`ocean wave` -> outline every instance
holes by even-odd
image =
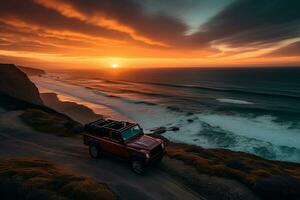
[[[250,104],[255,104],[253,103],[248,101],[233,99],[220,98],[216,99],[216,100],[223,103],[239,104],[245,104],[249,105]]]
[[[168,131],[162,135],[173,141],[197,145],[209,148],[217,148],[215,147],[225,148],[237,151],[242,151],[255,154],[270,159],[283,160],[296,162],[300,162],[300,131],[299,127],[291,127],[290,124],[277,123],[275,117],[270,115],[256,116],[256,117],[236,115],[223,115],[215,113],[193,113],[193,115],[189,115],[185,112],[176,109],[176,107],[165,107],[158,105],[151,105],[146,101],[128,99],[123,97],[112,98],[111,94],[92,89],[69,84],[54,80],[36,77],[34,81],[38,86],[72,96],[82,100],[107,107],[120,114],[120,116],[125,116],[130,120],[140,123],[145,130],[149,131],[156,127],[178,127],[179,131],[174,132]]]
[[[147,96],[160,97],[166,97],[164,98],[171,97],[175,97],[171,95],[162,94],[151,92],[140,91],[136,90],[126,89],[121,89],[118,91],[122,92],[127,93],[125,92],[139,94]]]
[[[157,104],[152,102],[139,100],[129,99],[125,97],[114,95],[108,93],[102,92],[98,90],[92,89],[93,92],[99,95],[106,96],[104,97],[119,99],[125,102],[135,104],[142,104],[150,106],[154,106],[159,104]]]
[[[196,145],[208,148],[223,148],[250,153],[272,160],[281,160],[295,162],[300,162],[300,133],[299,129],[290,129],[288,124],[278,124],[274,122],[274,116],[262,116],[253,118],[249,118],[242,116],[229,116],[212,114],[206,113],[208,114],[198,114],[193,118],[192,123],[182,120],[180,126],[180,133],[167,132],[163,135],[172,141]],[[182,119],[188,119],[183,117]]]
[[[179,88],[196,89],[213,91],[220,92],[233,93],[244,94],[261,96],[278,97],[288,98],[295,99],[299,99],[300,97],[300,96],[284,94],[275,93],[265,92],[261,92],[246,90],[235,89],[231,89],[212,87],[208,87],[196,85],[186,84],[173,84],[165,83],[147,82],[139,82],[127,81],[123,81],[121,82],[134,83],[142,84],[155,85],[168,87]]]
[[[148,96],[166,98],[171,97],[175,97],[171,95],[157,93],[153,92],[139,91],[140,90],[125,88],[127,89],[121,88],[114,88],[112,89],[116,91],[119,93],[125,93],[138,94]],[[78,80],[74,81],[74,80],[70,82],[68,81],[62,80],[62,82],[79,86],[82,86],[86,88],[87,89],[95,90],[99,90],[100,91],[98,88],[100,87],[102,92],[103,91],[107,89],[105,85],[95,85],[84,82],[83,83],[76,81]],[[125,82],[121,81],[101,80],[103,82],[113,84],[121,84],[123,85],[130,84]],[[115,94],[113,95],[110,96],[112,97],[121,97]],[[110,91],[112,88],[109,88]]]

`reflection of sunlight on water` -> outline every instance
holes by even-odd
[[[235,115],[215,113],[195,113],[189,116],[184,112],[178,112],[159,105],[152,105],[146,104],[158,98],[156,94],[165,94],[169,88],[164,86],[160,87],[152,85],[148,86],[143,84],[117,81],[89,80],[82,80],[81,86],[77,86],[78,80],[67,83],[55,80],[34,78],[34,82],[38,85],[41,92],[52,92],[57,93],[60,100],[76,102],[92,109],[95,113],[117,119],[128,120],[125,115],[132,120],[141,124],[145,131],[158,127],[178,127],[180,130],[176,132],[170,131],[165,133],[164,136],[173,141],[197,145],[210,148],[220,147],[238,151],[248,152],[254,154],[270,159],[284,160],[300,162],[299,129],[291,129],[285,124],[281,124],[277,123],[272,115],[254,116]],[[246,105],[253,102],[232,98],[224,98],[212,98],[226,103]],[[190,93],[184,90],[175,89],[173,94],[168,93],[167,100],[178,94],[181,97],[188,97]],[[155,94],[148,98],[144,97],[145,93]],[[111,94],[111,90],[116,92]],[[115,99],[111,96],[115,94]],[[134,90],[134,95],[131,90]],[[47,90],[44,88],[51,88]]]

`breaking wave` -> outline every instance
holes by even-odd
[[[282,97],[294,99],[299,99],[300,97],[300,96],[296,95],[281,94],[279,93],[261,92],[251,91],[249,90],[229,89],[213,87],[206,87],[197,85],[185,84],[174,84],[164,83],[146,82],[141,82],[125,81],[121,81],[124,83],[136,83],[153,85],[170,87],[177,88],[183,88],[196,89],[213,91],[222,92],[234,93],[245,94],[256,95],[263,96],[278,97]]]
[[[149,131],[159,127],[178,127],[180,131],[167,131],[164,136],[173,141],[202,146],[208,148],[223,148],[251,153],[268,159],[290,161],[300,163],[300,127],[286,123],[278,123],[276,117],[271,115],[249,116],[235,114],[229,115],[213,112],[198,112],[188,113],[184,111],[179,107],[173,106],[165,106],[142,99],[136,99],[117,96],[97,90],[93,87],[83,87],[45,78],[34,77],[33,80],[39,88],[43,88],[78,99],[82,105],[90,103],[111,109],[118,114],[119,119],[126,119],[138,122],[143,126],[146,131]],[[247,104],[251,102],[234,99],[225,99],[226,102],[235,104],[238,103]],[[100,113],[110,118],[110,113]],[[217,99],[224,102],[224,99]]]
[[[225,103],[240,104],[249,104],[247,105],[252,104],[254,104],[252,102],[241,100],[233,99],[219,98],[220,99],[216,99],[220,102]]]

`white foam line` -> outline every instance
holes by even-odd
[[[197,145],[207,147],[219,147],[213,141],[209,141],[209,136],[199,136],[199,131],[204,130],[203,122],[207,123],[214,127],[218,127],[228,133],[232,133],[236,140],[238,140],[235,147],[227,147],[230,149],[249,152],[253,152],[253,148],[258,147],[271,146],[276,145],[276,154],[281,156],[280,159],[285,160],[291,160],[293,155],[298,162],[300,162],[300,155],[287,154],[291,157],[284,158],[285,152],[278,147],[285,146],[300,149],[300,129],[295,128],[291,129],[288,124],[285,125],[274,122],[274,117],[270,116],[262,116],[254,118],[249,118],[241,116],[235,116],[212,114],[195,114],[192,123],[186,121],[192,117],[178,112],[174,112],[160,106],[153,106],[141,104],[134,104],[119,98],[112,98],[99,91],[95,91],[78,86],[67,84],[62,82],[49,79],[36,77],[32,79],[38,86],[52,90],[62,94],[78,98],[79,100],[86,101],[91,103],[105,106],[126,117],[141,124],[147,130],[157,127],[163,126],[167,127],[172,126],[177,126],[181,129],[177,132],[168,132],[163,135],[174,141]]]
[[[224,103],[239,104],[254,104],[252,102],[244,101],[245,100],[230,99],[222,98],[218,98],[217,101]]]
[[[40,87],[46,88],[51,90],[81,99],[92,103],[97,104],[103,105],[110,108],[134,121],[138,122],[146,129],[150,129],[156,127],[163,126],[167,124],[173,123],[176,118],[173,113],[167,112],[167,109],[160,107],[147,105],[135,104],[121,100],[123,99],[107,97],[106,94],[99,91],[95,92],[92,91],[83,87],[62,83],[63,82],[42,78],[33,78],[32,80]],[[180,117],[179,113],[177,117]]]
[[[244,117],[238,116],[216,115],[212,114],[208,115],[202,115],[202,114],[198,117],[205,122],[213,126],[218,126],[224,130],[229,131],[237,135],[244,136],[244,137],[253,138],[267,142],[277,145],[282,145],[286,146],[293,147],[300,149],[300,129],[291,129],[288,124],[279,124],[274,122],[275,117],[266,115],[267,116],[260,116],[252,119]]]

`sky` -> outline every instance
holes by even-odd
[[[300,66],[300,0],[295,0],[1,0],[0,7],[0,63],[13,63],[21,65],[45,68],[83,68],[88,69],[116,67],[130,68],[159,67],[220,67],[249,66],[253,67],[268,66]]]

